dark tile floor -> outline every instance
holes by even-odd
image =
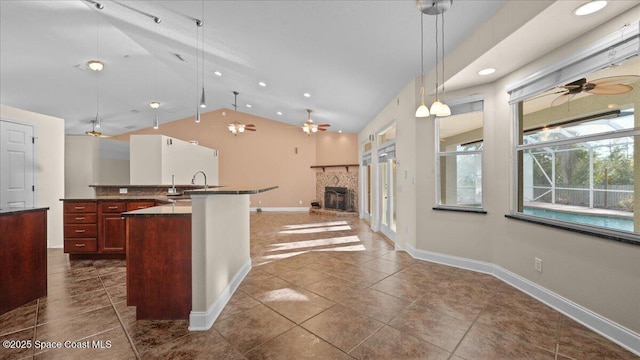
[[[0,359],[278,359],[492,359],[639,359],[634,355],[539,302],[491,276],[415,260],[405,253],[392,251],[392,246],[360,220],[302,213],[257,213],[251,215],[251,247],[253,267],[212,328],[203,332],[189,332],[187,321],[135,321],[135,307],[126,306],[126,270],[124,260],[71,260],[59,249],[50,249],[48,260],[48,296],[0,316],[0,340],[31,340],[32,347],[27,349],[0,349]],[[63,349],[33,348],[35,343],[53,345],[60,341]],[[95,344],[103,348],[68,348]]]

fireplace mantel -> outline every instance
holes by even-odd
[[[325,168],[331,168],[340,167],[344,167],[348,173],[349,171],[349,167],[359,167],[359,164],[340,164],[338,165],[313,165],[309,167],[312,168],[322,168],[323,172],[325,172]]]

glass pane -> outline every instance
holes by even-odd
[[[377,138],[378,140],[378,145],[382,145],[391,141],[394,141],[396,137],[396,125],[394,124],[387,129],[380,133]]]
[[[523,154],[523,213],[537,216],[625,231],[634,231],[634,156],[635,144],[640,138],[636,136],[578,143],[559,146],[548,146],[525,150]]]
[[[388,200],[389,192],[388,194],[389,189],[387,167],[387,162],[379,164],[380,174],[380,182],[381,186],[380,190],[381,190],[380,196],[381,210],[381,224],[388,225]]]
[[[473,112],[455,115],[443,118],[438,118],[439,152],[465,151],[475,151],[482,150],[483,144],[483,112]]]
[[[482,207],[482,179],[481,154],[458,154],[456,155],[440,156],[440,182],[441,197],[440,205]]]

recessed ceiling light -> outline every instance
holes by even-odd
[[[303,96],[309,98],[312,96],[307,92],[305,92],[304,94],[303,92]]]
[[[607,5],[607,1],[601,0],[593,0],[595,1],[590,1],[580,6],[574,10],[574,14],[578,16],[582,16],[591,14],[596,12],[602,9]]]
[[[283,113],[279,111],[278,110],[277,115],[281,115],[279,116],[283,115]]]
[[[87,66],[92,70],[97,72],[102,71],[104,67],[104,63],[100,61],[96,60],[91,60],[87,62]]]
[[[151,108],[156,109],[160,107],[160,103],[156,101],[150,101],[152,102],[148,102],[150,103],[148,104]]]
[[[218,76],[222,76],[222,73],[219,71],[214,71],[214,74]]]
[[[258,82],[258,85],[262,87],[266,87],[266,83],[261,81],[262,82]]]
[[[479,71],[478,70],[478,74],[482,76],[489,75],[495,72],[497,70],[494,68],[485,68],[487,69],[483,69]]]
[[[344,131],[340,130],[337,132],[341,133]]]
[[[246,107],[250,108],[253,106],[250,104],[246,104]]]

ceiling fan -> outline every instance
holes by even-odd
[[[235,111],[235,118],[234,122],[227,125],[227,129],[235,136],[240,133],[244,133],[246,131],[257,131],[255,124],[242,124],[237,121],[237,96],[239,92],[233,90],[234,96],[234,102],[233,106]]]
[[[105,135],[95,130],[96,126],[96,121],[94,120],[91,121],[92,126],[92,130],[90,131],[86,131],[85,134],[91,136],[101,138],[114,138],[114,136],[109,135]]]
[[[551,102],[551,106],[555,106],[563,104],[571,100],[578,94],[584,92],[597,95],[617,95],[627,93],[633,90],[633,87],[627,84],[640,80],[640,76],[632,75],[626,75],[622,76],[615,76],[596,79],[588,82],[585,77],[561,86],[560,85],[561,90],[543,96],[555,94],[560,94]]]
[[[311,119],[310,115],[312,111],[311,109],[307,109],[308,115],[308,119],[304,122],[302,124],[302,128],[303,132],[310,136],[311,133],[315,133],[318,131],[326,131],[328,127],[332,126],[331,125],[327,123],[321,124],[314,124],[313,120]]]

